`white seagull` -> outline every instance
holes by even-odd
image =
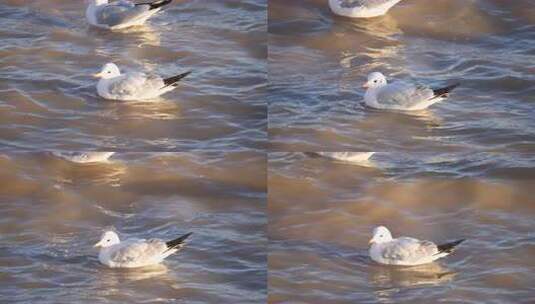
[[[76,163],[90,163],[103,162],[107,162],[109,159],[116,152],[52,152],[53,155],[60,158]]]
[[[358,163],[368,161],[369,159],[375,152],[317,152],[318,155],[328,158],[341,161],[352,162]]]
[[[389,230],[383,226],[379,226],[373,230],[373,236],[370,242],[371,246],[369,250],[369,254],[372,260],[381,264],[391,265],[412,266],[430,263],[438,259],[446,256],[453,252],[455,247],[465,240],[463,239],[438,245],[430,241],[423,240],[407,237],[401,237],[393,239]]]
[[[374,72],[368,75],[367,82],[362,86],[367,89],[364,98],[365,104],[370,107],[378,109],[405,110],[403,111],[423,110],[447,97],[449,93],[459,85],[458,83],[442,88],[433,89],[429,87],[421,85],[408,84],[399,82],[388,84],[385,76],[379,72]]]
[[[101,247],[99,254],[99,261],[106,266],[113,268],[135,268],[159,264],[166,258],[181,249],[185,244],[185,240],[193,233],[188,233],[176,239],[166,242],[159,239],[151,239],[147,240],[141,239],[131,239],[121,242],[117,234],[113,231],[105,231],[101,237],[101,240],[93,247]]]
[[[369,18],[379,16],[386,14],[388,10],[402,0],[329,0],[329,5],[331,9],[335,14],[347,17],[358,18]]]
[[[108,63],[103,66],[101,72],[93,75],[95,77],[100,78],[97,85],[97,91],[100,96],[106,99],[115,100],[140,100],[153,99],[163,94],[173,90],[177,87],[180,80],[189,75],[191,71],[164,79],[156,75],[149,75],[139,72],[133,72],[122,74],[117,66],[113,63]]]
[[[90,3],[86,10],[86,18],[91,25],[96,27],[113,30],[122,29],[132,26],[136,26],[144,24],[151,16],[160,11],[163,6],[170,4],[174,0],[164,0],[140,3],[135,3],[125,0],[121,0],[109,3],[109,0],[90,0]]]

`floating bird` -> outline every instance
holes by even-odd
[[[99,261],[106,266],[113,268],[135,268],[153,265],[161,263],[164,259],[180,250],[185,244],[185,240],[193,233],[188,233],[168,242],[158,239],[151,239],[147,240],[141,239],[132,239],[121,242],[117,234],[113,231],[107,231],[102,234],[101,239],[94,247],[101,247],[99,254]]]
[[[379,226],[373,230],[373,236],[370,242],[371,246],[369,250],[369,254],[372,260],[378,263],[390,265],[413,266],[429,263],[453,253],[455,247],[465,240],[463,239],[438,245],[432,242],[408,237],[393,238],[389,230],[383,226]]]
[[[388,10],[396,4],[402,0],[329,0],[329,5],[331,9],[335,14],[347,17],[358,18],[367,18],[379,16],[386,14]]]
[[[107,162],[109,159],[115,152],[52,152],[53,155],[60,158],[73,162],[78,163],[88,163],[103,162]]]
[[[191,73],[191,71],[164,79],[156,75],[149,75],[139,72],[134,72],[122,74],[117,66],[113,63],[108,63],[103,66],[101,72],[93,75],[95,77],[100,78],[97,85],[97,91],[100,96],[106,99],[115,100],[140,100],[153,99],[163,94],[173,90],[177,87],[179,81]]]
[[[128,27],[142,25],[152,16],[161,10],[161,8],[171,3],[174,0],[164,0],[140,3],[136,3],[125,0],[121,0],[110,3],[108,0],[90,0],[90,3],[86,10],[86,18],[91,25],[101,28],[114,30],[123,29]]]
[[[332,159],[337,160],[348,162],[352,162],[356,163],[365,162],[369,160],[369,158],[376,152],[315,152],[320,156],[321,156]]]
[[[378,72],[374,72],[369,74],[367,82],[362,86],[367,89],[364,98],[365,104],[370,107],[378,109],[405,110],[405,111],[418,110],[422,110],[448,97],[449,93],[459,85],[459,83],[454,84],[443,88],[433,89],[426,86],[402,83],[398,82],[389,85],[384,75]]]

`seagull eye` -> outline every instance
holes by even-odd
[[[374,83],[377,83],[378,81],[379,80],[374,80]]]

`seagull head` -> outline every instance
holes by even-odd
[[[367,81],[364,85],[363,83],[363,88],[375,88],[383,86],[387,84],[387,82],[386,78],[382,73],[378,72],[373,72],[368,75]]]
[[[102,234],[100,241],[93,246],[96,247],[100,247],[104,248],[120,243],[120,241],[118,235],[113,231],[107,231]]]
[[[378,244],[388,242],[392,240],[392,236],[390,232],[387,228],[383,226],[378,226],[380,227],[376,227],[373,231],[373,236],[371,240],[370,239],[369,244]]]
[[[99,73],[92,75],[97,78],[108,79],[116,77],[121,75],[119,68],[113,63],[108,63],[103,66],[102,70]]]

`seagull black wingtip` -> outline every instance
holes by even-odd
[[[434,98],[442,97],[446,96],[457,87],[460,86],[460,83],[456,83],[449,86],[441,88],[435,89],[433,89]]]
[[[188,72],[183,73],[175,76],[164,79],[164,82],[165,86],[176,85],[179,81],[187,76],[192,73],[192,71],[188,71]]]
[[[134,4],[137,6],[144,5],[149,5],[149,10],[153,10],[164,6],[169,4],[174,0],[161,0],[163,1],[148,2]]]
[[[455,241],[439,245],[437,245],[437,250],[438,248],[439,253],[449,253],[453,252],[455,247],[461,243],[465,241],[465,239],[461,239],[456,241]]]
[[[166,242],[168,249],[174,249],[178,247],[182,247],[183,246],[185,241],[192,233],[193,232],[190,232],[175,239],[168,242]]]

